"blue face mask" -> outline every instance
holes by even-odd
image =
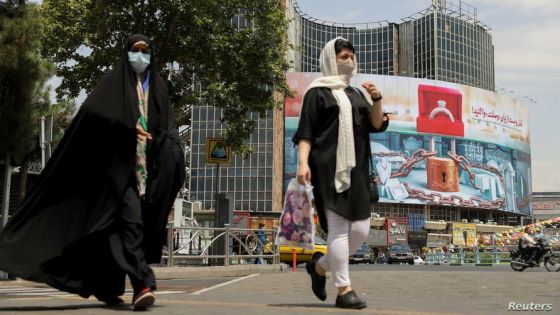
[[[143,73],[146,69],[150,63],[150,54],[146,54],[141,52],[128,52],[128,56],[129,62],[134,71],[139,74]]]

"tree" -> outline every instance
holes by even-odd
[[[179,123],[190,124],[189,106],[203,101],[223,109],[222,121],[228,125],[223,135],[227,144],[232,145],[236,152],[247,153],[249,149],[242,143],[254,130],[254,122],[246,118],[249,112],[264,113],[278,105],[272,98],[273,89],[289,96],[290,92],[285,80],[285,71],[289,68],[285,56],[286,48],[284,32],[287,26],[283,7],[279,1],[257,0],[194,0],[188,1],[166,0],[153,1],[141,0],[45,0],[42,5],[46,26],[44,54],[58,65],[58,75],[64,79],[57,90],[59,96],[77,97],[81,89],[91,91],[100,78],[119,59],[123,39],[134,33],[142,33],[153,39],[159,67],[164,78],[168,78],[170,95]],[[242,28],[235,24],[240,21]]]
[[[60,100],[55,104],[50,105],[48,108],[47,115],[53,115],[54,119],[53,134],[52,149],[54,150],[64,135],[65,131],[69,127],[76,112],[77,106],[74,100],[70,100],[64,99],[65,100]]]
[[[36,122],[31,119],[35,100],[43,84],[50,75],[52,68],[40,55],[41,43],[41,21],[38,6],[31,4],[27,4],[23,1],[8,1],[0,3],[0,136],[0,152],[19,160],[33,148],[35,139],[32,131]]]
[[[5,157],[6,163],[5,189],[9,188],[9,182],[11,171],[11,162],[21,163],[36,146],[36,137],[38,129],[36,117],[36,107],[41,99],[41,89],[53,70],[52,64],[42,58],[40,54],[41,49],[42,25],[39,7],[34,4],[29,4],[22,0],[8,0],[0,2],[0,153]],[[7,209],[5,209],[3,222],[6,222]]]

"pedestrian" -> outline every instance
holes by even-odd
[[[184,179],[184,159],[170,104],[166,85],[156,68],[153,43],[144,35],[132,35],[126,39],[120,60],[99,82],[84,102],[28,196],[15,213],[0,236],[0,269],[25,279],[46,283],[61,290],[78,294],[85,298],[92,295],[109,306],[125,302],[119,297],[125,293],[125,275],[130,278],[133,290],[133,310],[144,310],[155,302],[156,278],[148,264],[160,262],[167,216]]]
[[[258,255],[263,255],[263,250],[264,246],[267,241],[266,233],[262,230],[266,227],[264,223],[259,223],[259,228],[255,233],[255,234],[257,238],[257,245],[255,251]],[[259,257],[255,259],[255,264],[264,264],[264,261],[262,257]]]
[[[366,307],[366,302],[352,290],[348,271],[349,255],[355,252],[367,238],[370,227],[370,191],[368,183],[369,174],[370,132],[383,132],[388,127],[388,118],[382,112],[381,94],[373,82],[368,82],[361,84],[374,104],[369,104],[364,93],[350,85],[350,79],[357,74],[357,64],[354,46],[344,38],[338,37],[325,44],[320,56],[320,66],[323,76],[313,81],[304,96],[298,129],[292,140],[298,146],[298,164],[297,179],[300,184],[312,183],[316,206],[321,227],[328,233],[327,240],[328,254],[315,263],[308,263],[306,267],[312,279],[312,290],[321,301],[326,299],[325,272],[330,270],[333,275],[334,284],[338,289],[335,307],[360,309]]]

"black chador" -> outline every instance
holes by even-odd
[[[94,294],[99,300],[110,301],[124,293],[125,275],[129,275],[136,294],[142,289],[156,290],[155,278],[148,264],[160,261],[162,245],[165,238],[165,224],[174,199],[184,180],[184,156],[180,144],[165,83],[156,70],[153,53],[142,79],[149,82],[147,114],[147,128],[152,137],[145,150],[147,175],[145,193],[140,197],[136,175],[137,167],[137,125],[140,117],[139,98],[137,91],[139,76],[130,66],[128,54],[135,43],[141,41],[151,48],[150,40],[142,35],[133,35],[126,40],[120,62],[104,76],[82,105],[42,173],[24,202],[15,213],[0,236],[0,269],[25,279],[46,283],[56,288],[86,297]]]

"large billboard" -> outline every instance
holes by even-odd
[[[445,205],[493,209],[525,214],[530,213],[529,200],[531,193],[530,140],[528,106],[510,97],[474,87],[439,81],[393,76],[358,74],[350,84],[361,89],[361,82],[373,81],[383,94],[384,111],[390,114],[391,121],[387,132],[370,135],[374,168],[378,176],[380,202],[388,202]],[[295,97],[285,101],[285,183],[297,175],[297,149],[291,140],[298,126],[302,99],[309,85],[320,73],[288,73],[288,84],[295,92]]]

